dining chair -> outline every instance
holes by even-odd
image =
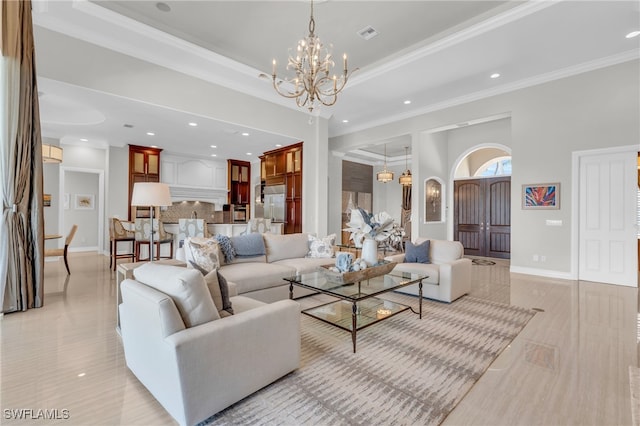
[[[135,231],[128,230],[124,227],[123,222],[114,217],[109,220],[110,248],[110,268],[113,267],[114,272],[116,269],[117,259],[126,258],[130,258],[132,262],[135,261],[136,256]],[[125,243],[129,249],[124,253],[118,253],[118,243]]]
[[[70,244],[73,239],[78,227],[76,224],[74,224],[66,237],[65,242],[64,248],[60,248],[46,249],[44,253],[45,257],[58,257],[62,256],[64,260],[65,266],[69,276],[70,274],[70,270],[68,262],[68,249]]]
[[[137,218],[134,225],[135,237],[135,245],[136,261],[149,260],[153,253],[150,240],[151,234],[151,220],[144,218]],[[155,259],[166,258],[173,259],[173,251],[174,239],[172,234],[165,231],[162,222],[156,220],[153,222],[154,226],[154,235],[153,242],[156,249],[156,255],[152,257]],[[161,244],[170,244],[170,251],[168,256],[161,256]],[[149,257],[141,260],[141,246],[145,245],[149,247]]]

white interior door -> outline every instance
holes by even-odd
[[[610,154],[585,155],[580,158],[579,205],[579,280],[585,280],[637,287],[638,278],[637,269],[636,203],[637,191],[637,152],[619,152]]]

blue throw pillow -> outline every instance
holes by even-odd
[[[416,245],[409,241],[406,242],[405,249],[405,256],[404,263],[422,263],[427,264],[431,263],[430,260],[430,239],[420,244]]]
[[[231,238],[231,243],[237,257],[252,257],[265,255],[265,247],[262,234],[257,233],[253,233],[232,237]]]

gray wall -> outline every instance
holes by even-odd
[[[412,133],[412,156],[420,156],[419,164],[413,163],[414,180],[421,181],[431,175],[443,176],[448,187],[450,206],[452,171],[455,163],[466,150],[477,144],[501,141],[512,148],[512,268],[537,269],[543,274],[570,278],[572,247],[571,223],[572,215],[572,151],[634,145],[640,141],[639,64],[636,60],[430,113],[382,126],[330,139],[330,149],[338,151],[355,148],[366,143],[371,134],[383,139]],[[561,182],[561,210],[521,210],[521,184]],[[496,121],[497,127],[490,131],[491,126],[461,128],[447,136],[439,138],[429,133],[432,129],[504,114],[510,115],[510,127]],[[420,225],[420,235],[428,236],[443,235],[438,226]],[[545,225],[545,219],[562,219],[563,226],[550,228]],[[545,264],[533,262],[532,254],[546,255]],[[449,235],[452,229],[450,213],[445,226]],[[330,200],[339,200],[337,196],[331,191]]]

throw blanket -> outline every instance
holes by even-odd
[[[223,253],[225,259],[225,263],[231,263],[235,255],[234,249],[231,243],[231,239],[228,236],[220,234],[216,234],[214,238],[218,241],[219,246]]]
[[[252,233],[233,237],[231,237],[231,242],[235,251],[236,256],[241,257],[252,257],[265,255],[265,248],[262,234],[256,233]]]

